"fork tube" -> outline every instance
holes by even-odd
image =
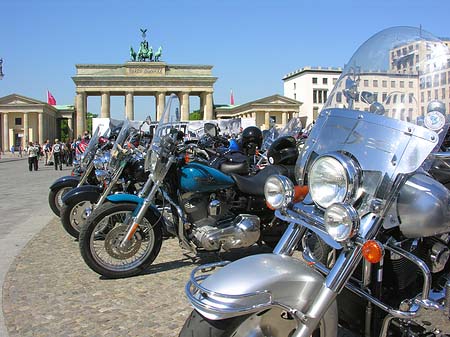
[[[82,176],[77,186],[78,187],[79,187],[85,184],[94,166],[93,160],[92,159],[90,163],[87,167],[86,170]]]
[[[295,223],[290,223],[288,227],[282,236],[274,249],[273,253],[279,255],[287,255],[291,256],[296,248],[301,238],[306,230],[306,228],[299,225]]]

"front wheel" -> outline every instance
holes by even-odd
[[[127,229],[126,221],[130,218],[137,205],[128,203],[119,204],[105,203],[94,211],[84,224],[81,227],[79,238],[79,244],[81,255],[88,266],[94,271],[108,278],[122,278],[137,275],[150,266],[158,255],[162,244],[162,219],[152,212],[148,211],[140,224],[132,239],[125,247],[121,247],[120,244],[126,233]]]
[[[51,209],[55,215],[60,216],[60,210],[63,204],[64,204],[62,200],[63,195],[68,192],[74,188],[78,185],[78,181],[69,180],[67,181],[66,181],[61,185],[56,188],[50,190],[48,198],[49,205]]]
[[[236,336],[249,337],[291,337],[297,329],[297,321],[287,312],[279,308],[272,308],[257,313],[220,320],[211,320],[204,317],[196,311],[193,311],[186,321],[178,337],[232,337]],[[321,320],[317,329],[313,334],[314,337],[336,337],[337,332],[336,315],[336,306],[334,303]]]
[[[79,238],[80,229],[82,224],[86,221],[91,212],[92,212],[93,206],[99,199],[99,195],[90,195],[81,200],[76,198],[72,198],[65,202],[61,208],[60,213],[60,219],[63,226],[67,233],[77,239]]]

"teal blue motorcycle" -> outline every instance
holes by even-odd
[[[194,253],[205,251],[217,252],[253,246],[256,242],[275,246],[286,227],[285,222],[275,219],[273,210],[267,207],[263,189],[266,179],[275,174],[293,175],[293,166],[271,165],[253,176],[243,176],[228,170],[226,174],[208,165],[204,161],[199,159],[204,152],[194,144],[184,142],[186,123],[180,123],[180,108],[177,96],[172,94],[166,103],[166,108],[155,131],[150,147],[146,154],[145,167],[149,174],[149,178],[138,195],[128,194],[119,194],[109,195],[106,202],[95,210],[81,227],[79,239],[80,252],[87,265],[94,271],[107,278],[120,278],[133,276],[141,273],[150,266],[158,255],[164,238],[170,235],[178,237],[180,246]],[[154,202],[157,195],[162,197],[162,201]],[[236,172],[242,171],[240,165],[236,165]]]

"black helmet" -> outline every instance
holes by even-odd
[[[298,151],[295,138],[291,136],[283,136],[275,140],[270,147],[267,152],[267,157],[270,164],[295,165],[299,153]]]
[[[258,147],[260,148],[262,143],[263,135],[262,137],[262,132],[258,127],[254,126],[250,126],[246,128],[245,128],[242,133],[242,144],[245,149],[250,143],[254,144]]]

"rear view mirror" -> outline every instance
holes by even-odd
[[[213,123],[205,123],[204,126],[204,132],[209,135],[213,137],[216,137],[218,133],[217,126]]]

